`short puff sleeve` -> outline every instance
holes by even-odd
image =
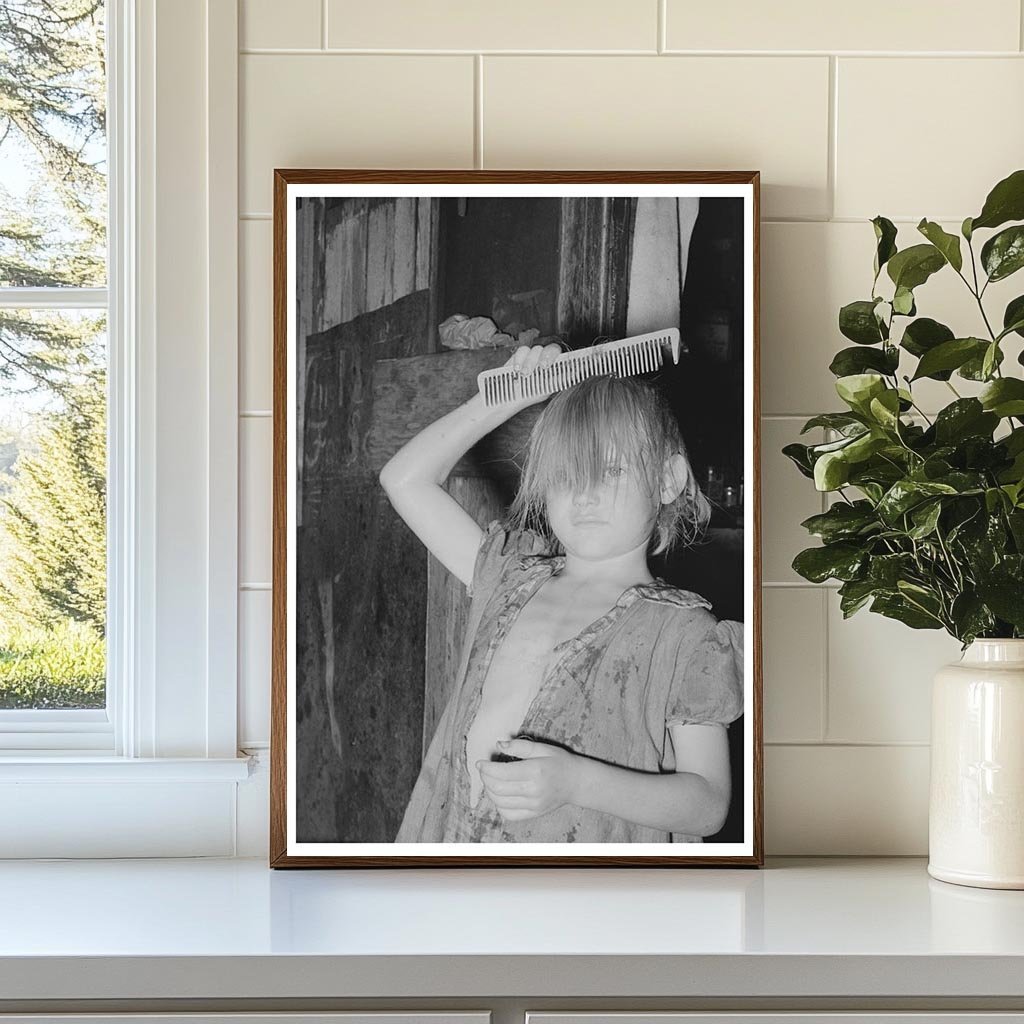
[[[677,654],[666,707],[666,726],[674,724],[727,724],[737,719],[744,712],[743,623],[728,620],[714,622],[696,646],[680,647]]]
[[[548,542],[538,531],[509,529],[503,520],[493,519],[486,526],[477,552],[472,579],[467,586],[467,595],[474,599],[479,598],[487,599],[510,564],[523,556],[550,553]]]

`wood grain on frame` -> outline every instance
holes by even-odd
[[[273,483],[273,532],[271,764],[271,809],[269,862],[272,867],[402,867],[586,866],[711,867],[730,865],[753,867],[763,864],[763,730],[761,642],[760,371],[759,318],[760,300],[759,177],[758,171],[688,172],[644,171],[486,171],[351,169],[275,169],[273,229],[274,240]],[[752,186],[752,257],[753,331],[749,343],[753,345],[753,486],[747,488],[746,500],[753,503],[754,542],[753,593],[754,620],[750,630],[753,665],[754,707],[747,712],[753,729],[753,855],[710,858],[680,855],[441,857],[406,855],[367,857],[287,855],[287,765],[286,564],[287,394],[287,186],[298,184],[361,184],[365,183],[424,184],[747,184]],[[430,201],[418,200],[415,211],[416,258],[412,273],[416,289],[437,272],[418,243],[424,231],[437,232]],[[410,269],[405,263],[396,266],[394,256],[383,261],[373,287],[383,296],[407,286]],[[378,223],[373,229],[407,237],[412,216],[403,208],[382,226]],[[351,237],[341,245],[341,253],[354,251]],[[618,296],[611,296],[610,306],[617,310]]]

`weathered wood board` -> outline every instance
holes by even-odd
[[[380,359],[373,364],[373,412],[363,457],[365,467],[378,471],[399,448],[428,425],[469,399],[477,389],[476,376],[480,371],[504,364],[510,356],[510,349],[482,349],[478,350],[452,350],[400,359]],[[530,431],[543,406],[539,403],[524,410],[482,439],[453,468],[451,476],[477,476],[493,478],[507,494],[509,484],[517,481],[528,444]]]
[[[390,357],[407,356],[425,343],[429,296],[422,290],[308,339],[303,492],[304,524],[297,536],[296,654],[297,806],[297,836],[303,842],[390,841],[395,835],[419,768],[423,728],[426,597],[426,550],[394,512],[363,454],[371,419],[373,363],[378,354]]]
[[[354,473],[339,492],[338,514],[345,526],[312,537],[300,534],[297,588],[297,780],[303,797],[297,804],[297,838],[303,842],[391,841],[398,829],[420,766],[423,729],[426,596],[426,568],[426,549],[394,513],[374,476]]]

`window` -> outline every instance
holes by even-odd
[[[237,400],[238,90],[237,0],[184,4],[166,0],[99,0],[0,0],[0,116],[10,110],[6,39],[16,12],[41,13],[40,31],[60,32],[52,22],[91,10],[105,22],[106,252],[101,274],[36,282],[45,295],[21,280],[4,277],[13,249],[0,246],[0,314],[60,322],[72,333],[106,313],[105,329],[91,334],[91,352],[106,354],[106,706],[0,710],[0,857],[221,856],[235,852],[237,784],[248,777],[249,762],[237,752],[237,543],[238,405]],[[1,200],[0,219],[28,213],[12,200]],[[56,84],[43,75],[35,82],[40,92],[55,95]],[[79,538],[79,548],[102,554],[101,545]],[[66,240],[57,245],[66,266],[73,250]],[[0,184],[9,188],[10,171],[3,169]]]
[[[6,0],[0,10],[0,132],[0,732],[7,746],[113,749],[107,681],[107,578],[108,194],[107,123],[108,101],[106,0]]]

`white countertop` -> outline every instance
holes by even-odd
[[[170,998],[187,991],[193,998],[622,995],[709,997],[794,995],[828,997],[855,995],[1024,997],[1024,893],[962,888],[930,879],[921,859],[771,859],[765,869],[505,869],[269,870],[263,860],[12,861],[0,863],[0,1000]]]

